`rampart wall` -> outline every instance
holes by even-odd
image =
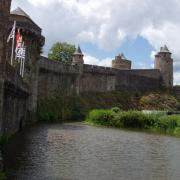
[[[118,71],[117,75],[116,76],[116,89],[119,90],[130,90],[143,91],[156,90],[160,88],[162,83],[161,76],[160,72],[157,70],[150,70],[146,69],[148,70],[124,70]]]
[[[29,92],[29,86],[24,82],[22,78],[19,74],[12,66],[7,63],[6,62],[5,70],[6,72],[4,85],[3,104],[3,111],[2,115],[3,119],[2,124],[2,129],[1,129],[3,134],[12,134],[19,130],[20,129],[26,124],[27,124],[27,107]]]
[[[38,96],[39,98],[57,96],[64,94],[69,95],[74,94],[78,94],[82,92],[94,91],[101,92],[110,91],[115,90],[115,73],[111,70],[113,69],[109,68],[94,66],[89,65],[79,66],[73,65],[75,66],[68,65],[58,62],[49,60],[46,58],[42,57],[39,63],[39,68],[38,91]]]
[[[148,90],[159,89],[161,85],[161,76],[159,70],[153,70],[149,69],[145,70],[120,70],[98,66],[91,65],[75,66],[68,65],[63,63],[50,60],[42,56],[39,62],[39,67],[38,90],[38,98],[47,98],[57,96],[64,94],[68,95],[75,94],[79,94],[83,92],[102,92],[118,90],[126,89],[131,90]]]

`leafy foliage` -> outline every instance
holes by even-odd
[[[67,63],[71,63],[72,62],[73,54],[74,53],[76,48],[75,49],[75,45],[69,44],[65,42],[58,42],[54,44],[50,50],[48,54],[48,58],[50,59],[59,61]]]
[[[104,110],[100,109],[102,110],[94,110],[89,113],[86,119],[86,122],[90,124],[108,126],[122,128],[130,128],[147,129],[151,130],[153,129],[159,131],[163,131],[163,132],[172,134],[180,136],[180,115],[174,115],[168,116],[170,115],[165,115],[162,113],[156,113],[146,114],[140,111],[120,111],[117,113],[111,110]]]

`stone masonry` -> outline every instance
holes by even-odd
[[[123,53],[121,54],[120,54],[114,58],[116,59],[114,60],[112,60],[112,68],[123,70],[130,70],[131,68],[131,61],[127,60],[124,55]]]
[[[5,66],[6,54],[5,56],[6,50],[6,46],[7,32],[7,28],[9,20],[10,8],[11,0],[1,0],[0,3],[0,135],[1,133],[2,121],[3,121],[2,117],[3,111],[3,104],[4,86],[4,80]]]
[[[168,49],[166,45],[163,48],[162,46],[160,50],[155,56],[155,69],[159,69],[162,75],[163,83],[164,86],[168,88],[172,88],[173,86],[173,59],[171,58],[171,54],[172,54]]]

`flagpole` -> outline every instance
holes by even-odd
[[[23,59],[23,63],[22,70],[22,79],[24,75],[24,69],[25,59]]]
[[[14,53],[14,49],[15,37],[15,33],[13,36],[12,48],[11,55],[11,65],[13,65],[13,59]],[[16,27],[16,21],[14,21],[14,25],[13,28]]]
[[[22,64],[22,60],[23,59],[19,58],[20,62],[20,76],[21,74]]]

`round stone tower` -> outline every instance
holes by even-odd
[[[84,58],[84,56],[81,50],[80,46],[78,46],[78,47],[73,55],[73,58],[72,65],[83,65],[84,63],[83,56]]]
[[[168,49],[166,45],[165,46],[160,48],[160,50],[155,56],[155,67],[153,68],[158,69],[159,69],[161,73],[164,86],[168,88],[172,88],[173,86],[173,59],[171,58],[171,54],[172,54]]]
[[[131,61],[127,60],[124,55],[123,53],[121,54],[120,54],[114,58],[116,59],[114,60],[112,60],[112,68],[123,70],[130,70],[131,68]]]
[[[37,94],[38,87],[37,89],[38,83],[38,75],[39,67],[38,67],[42,46],[44,45],[45,39],[41,34],[41,29],[30,17],[30,16],[25,13],[22,9],[18,7],[18,8],[12,11],[10,15],[10,21],[9,32],[10,32],[14,23],[15,20],[16,22],[16,35],[18,31],[22,37],[22,40],[26,49],[25,58],[24,76],[23,77],[24,81],[29,85],[29,90],[31,94],[29,98],[29,110],[30,114],[35,114],[37,107]],[[20,66],[20,62],[14,59],[13,64],[13,65],[17,70],[19,73]],[[8,55],[7,56],[10,61],[11,49],[11,45],[9,45]]]

